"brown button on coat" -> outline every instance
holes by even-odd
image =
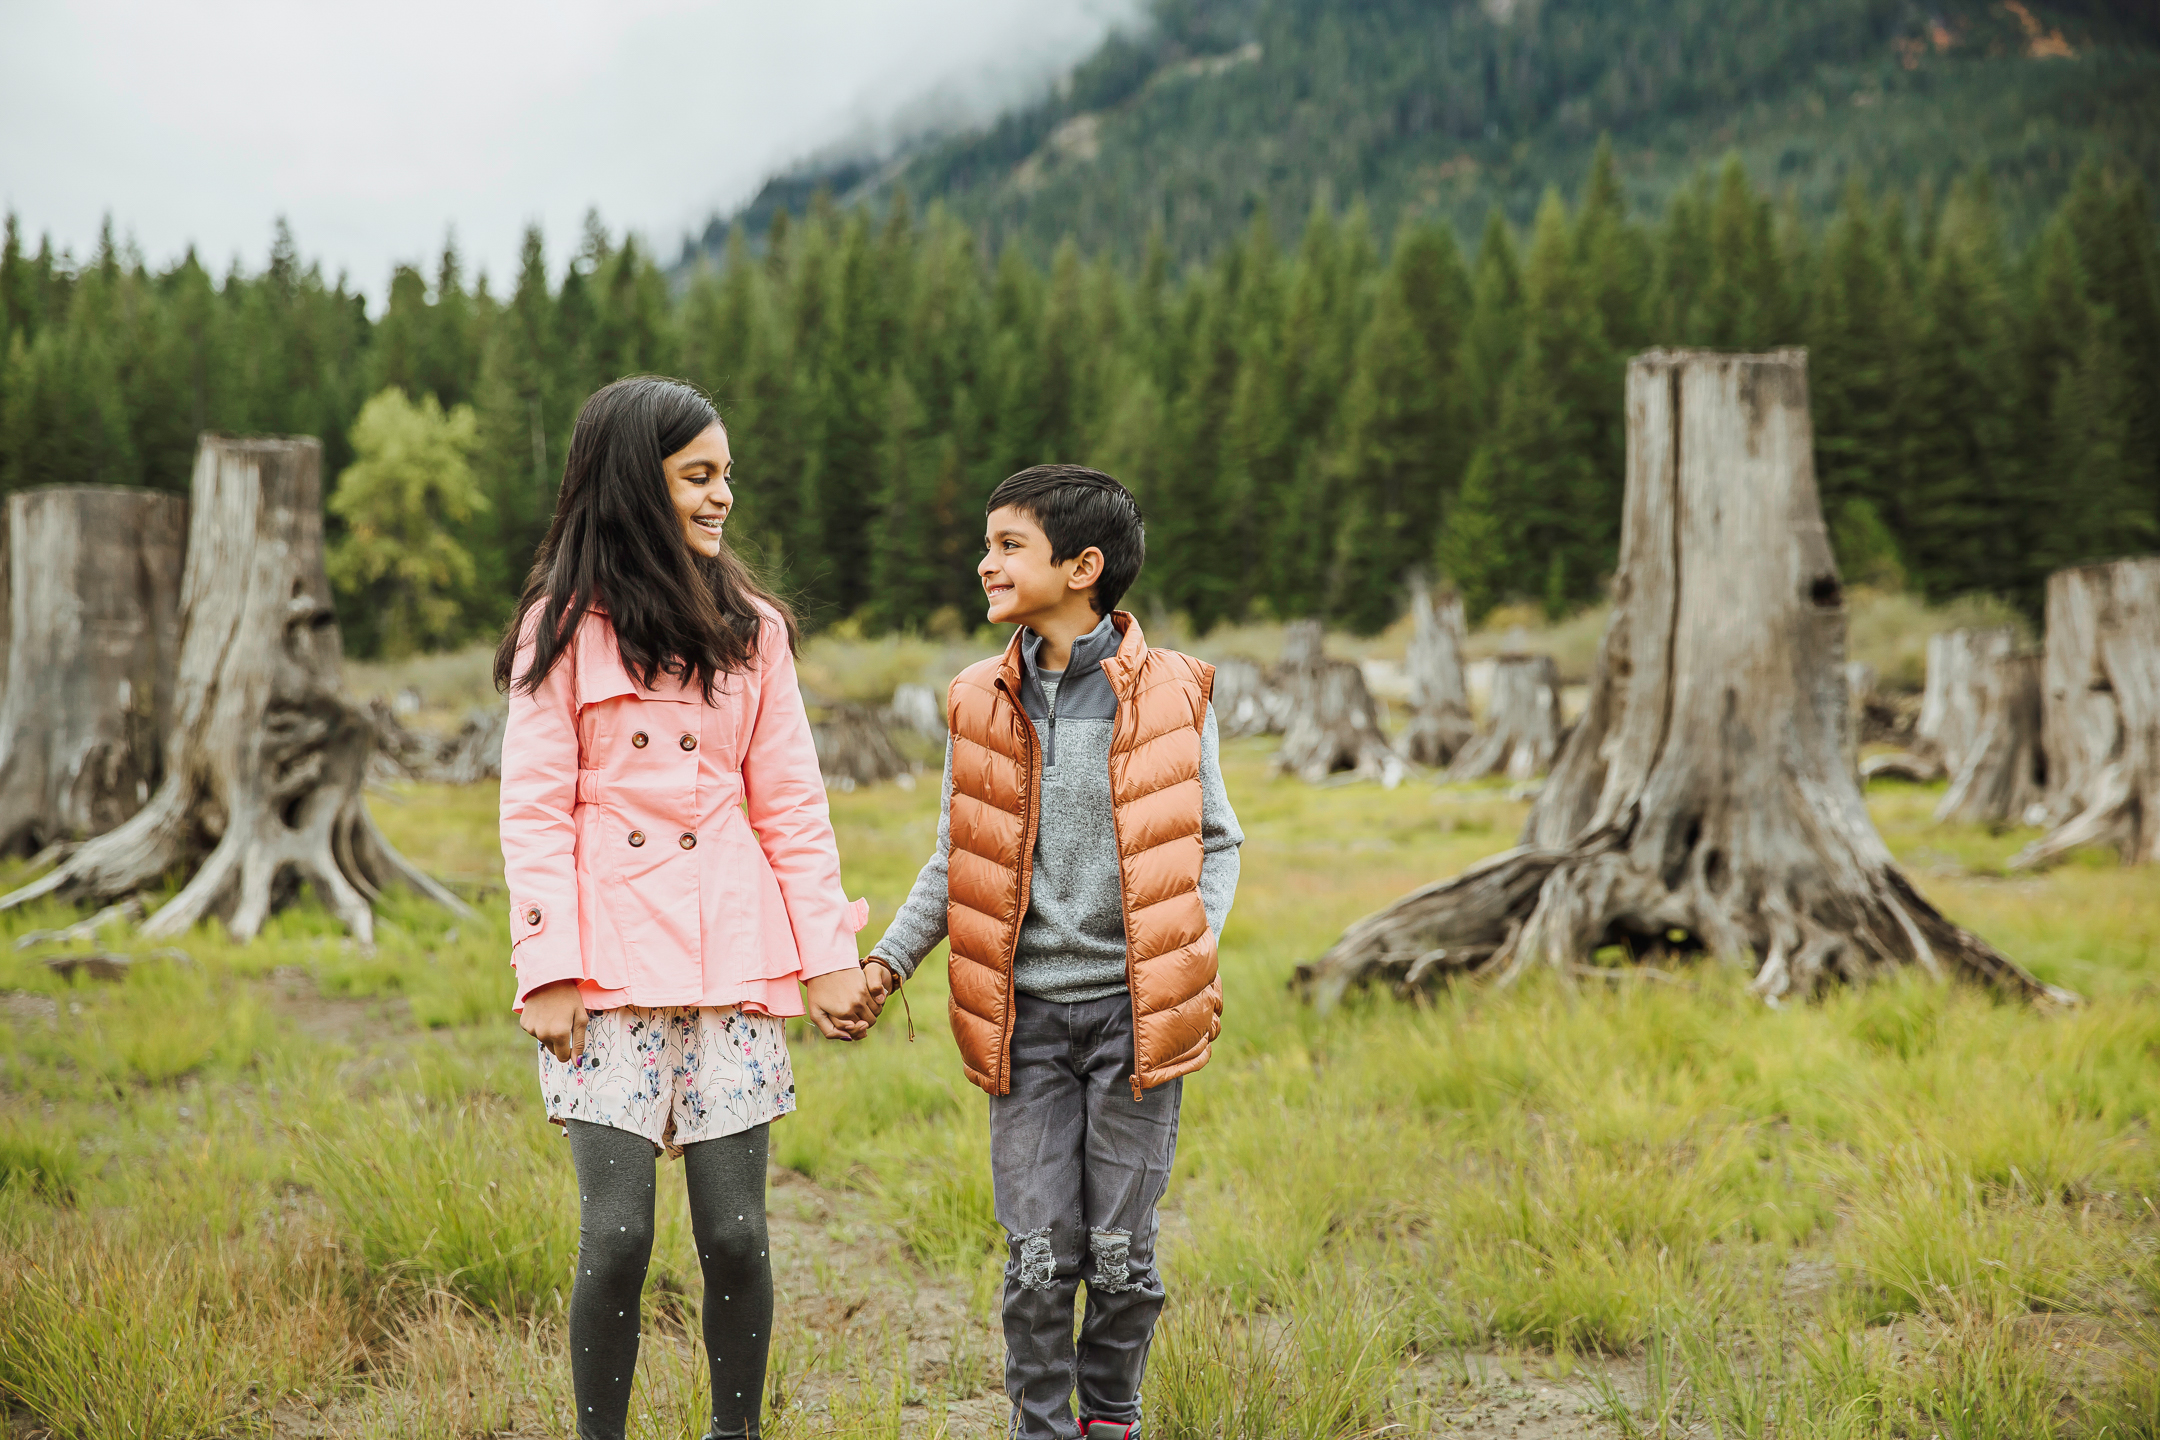
[[[1134,616],[1120,610],[1111,617],[1122,643],[1102,667],[1118,700],[1109,763],[1127,945],[1126,975],[1135,1019],[1134,1094],[1201,1068],[1222,1025],[1217,949],[1197,887],[1203,858],[1200,759],[1214,668],[1177,652],[1149,648]],[[1029,901],[1043,766],[1038,738],[1018,699],[1023,674],[1018,631],[1004,655],[972,665],[953,682],[948,698],[953,790],[949,817],[948,904],[950,1017],[968,1079],[991,1094],[1009,1094],[1015,951]]]

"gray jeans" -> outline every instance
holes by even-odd
[[[1084,1420],[1137,1423],[1147,1350],[1166,1296],[1155,1266],[1156,1207],[1166,1187],[1177,1138],[1182,1082],[1176,1079],[1132,1099],[1133,1029],[1130,996],[1069,1004],[1016,995],[1010,1094],[990,1099],[991,1160],[997,1218],[1009,1237],[1002,1312],[1007,1349],[1006,1385],[1014,1406],[1011,1434],[1024,1440],[1071,1440],[1080,1433],[1071,1404],[1076,1390]],[[1076,1347],[1072,1311],[1082,1278],[1089,1290]]]

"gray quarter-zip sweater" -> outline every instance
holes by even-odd
[[[1021,701],[1042,746],[1043,771],[1028,912],[1022,922],[1015,958],[1015,986],[1022,994],[1073,1004],[1125,992],[1126,938],[1108,764],[1117,698],[1100,665],[1117,651],[1120,637],[1107,618],[1074,644],[1064,672],[1044,672],[1037,662],[1043,639],[1030,630],[1023,635]],[[945,936],[952,786],[951,747],[948,740],[937,845],[889,928],[871,952],[906,979]],[[1221,780],[1216,717],[1210,704],[1203,729],[1201,767],[1203,859],[1198,888],[1211,930],[1219,937],[1234,898],[1243,837]]]

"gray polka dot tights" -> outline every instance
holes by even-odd
[[[624,1436],[639,1339],[640,1300],[653,1244],[656,1169],[653,1145],[632,1132],[571,1119],[568,1129],[581,1197],[579,1255],[570,1308],[570,1343],[579,1440],[620,1440]],[[712,1438],[757,1437],[773,1307],[765,1203],[768,1126],[751,1130],[685,1147],[684,1168],[694,1233],[706,1288],[703,1329],[712,1386]]]

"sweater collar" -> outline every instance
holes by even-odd
[[[1103,616],[1093,629],[1073,642],[1063,675],[1066,680],[1077,679],[1117,652],[1121,638],[1110,616]],[[1046,640],[1031,629],[1022,629],[1021,652],[1027,675],[1032,679],[1041,672],[1040,651]]]

